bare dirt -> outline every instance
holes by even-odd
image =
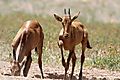
[[[10,64],[9,62],[1,61],[0,62],[0,80],[41,80],[41,75],[40,71],[38,67],[38,64],[36,63],[32,63],[30,70],[27,77],[23,77],[23,75],[19,76],[11,76],[10,73]],[[92,69],[84,69],[83,72],[83,80],[120,80],[120,72],[106,70],[102,70],[94,68],[90,68]],[[45,65],[44,64],[43,68],[45,79],[43,80],[62,80],[64,76],[64,68],[61,66],[56,67],[57,65],[54,67],[52,65],[52,67],[48,65],[47,66]],[[77,80],[78,78],[79,70],[76,70],[75,68],[74,77],[73,75],[73,80]],[[69,69],[68,74],[68,78],[69,80],[70,70],[72,69]]]

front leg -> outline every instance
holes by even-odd
[[[13,51],[13,61],[16,61],[16,53],[14,52],[16,52],[14,48]]]
[[[65,76],[64,80],[66,80],[67,70],[68,72],[69,67],[69,63],[71,59],[71,57],[73,53],[73,51],[70,51],[68,56],[67,61],[65,68]]]
[[[67,71],[66,66],[67,68],[66,64],[63,54],[63,41],[61,40],[59,40],[58,45],[61,51],[62,59],[62,65],[63,65],[65,69],[65,73],[64,80],[66,80],[66,76],[67,72],[66,74]]]
[[[76,52],[73,52],[72,57],[72,71],[70,76],[70,80],[72,80],[73,75],[75,66],[76,60],[77,59],[75,53]]]
[[[62,59],[62,64],[65,68],[66,65],[65,60],[63,54],[63,46],[62,48],[63,44],[63,42],[64,41],[60,40],[58,41],[58,45],[61,51]]]
[[[23,70],[23,73],[24,77],[27,77],[28,72],[30,68],[32,60],[31,53],[32,52],[29,52],[29,56],[27,56],[27,60],[25,64],[25,66]]]

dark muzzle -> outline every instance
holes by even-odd
[[[65,38],[69,38],[69,34],[67,33],[66,33],[62,36]]]

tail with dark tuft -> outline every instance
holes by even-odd
[[[92,47],[90,45],[89,40],[87,40],[87,48],[92,49]]]

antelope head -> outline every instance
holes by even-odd
[[[11,62],[11,70],[10,68],[11,72],[11,75],[18,76],[20,76],[21,70],[21,69],[26,62],[27,60],[27,56],[25,56],[20,64],[18,61],[15,61]]]
[[[81,12],[77,12],[79,13],[71,18],[70,9],[69,7],[68,11],[68,15],[67,16],[66,9],[64,9],[64,14],[65,14],[63,18],[55,14],[54,15],[55,19],[60,22],[62,23],[63,29],[63,37],[65,38],[69,38],[70,37],[71,29],[71,25],[73,21],[77,18],[78,18],[78,17],[80,13]]]
[[[10,68],[11,72],[11,75],[18,76],[20,76],[21,69],[19,63],[15,61],[14,61],[12,62],[11,63],[11,70]]]

